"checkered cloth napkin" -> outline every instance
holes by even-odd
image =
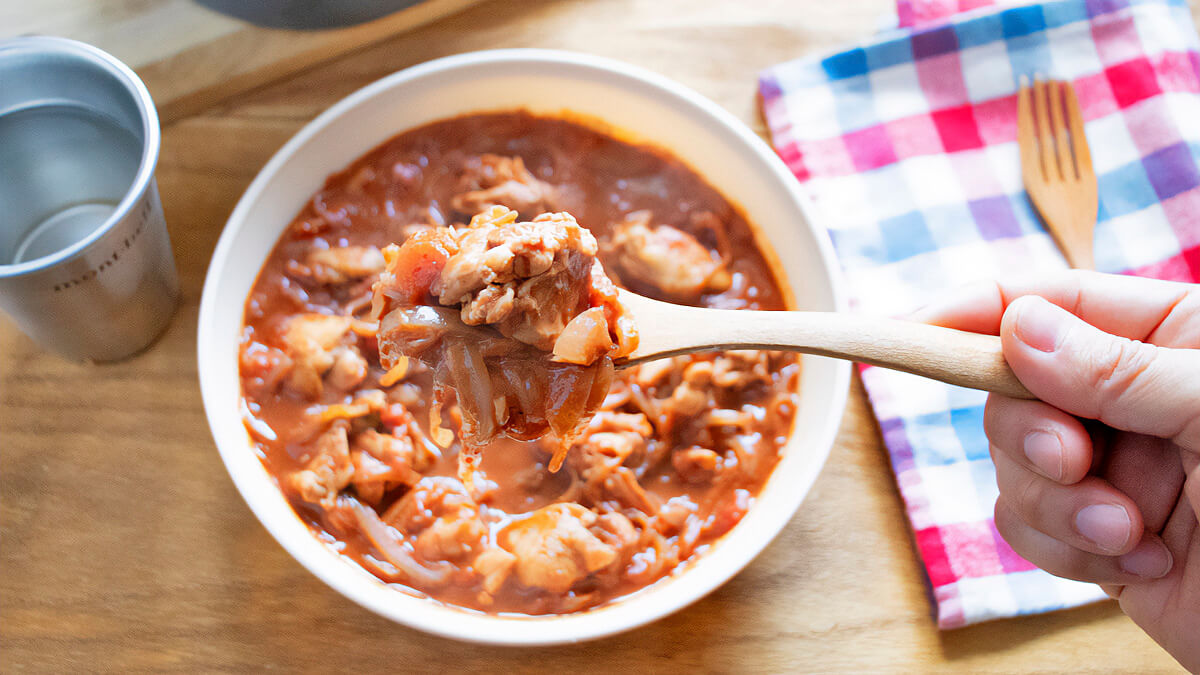
[[[998,4],[1013,5],[1020,3],[1008,1],[999,2],[995,0],[897,0],[897,23],[900,28],[920,27],[940,22],[954,15],[968,12],[986,7],[993,7]]]
[[[1073,82],[1080,99],[1099,183],[1100,206],[1095,245],[1099,270],[1187,281],[1200,281],[1200,59],[1197,36],[1186,3],[1176,0],[1077,0],[981,9],[922,25],[923,18],[980,5],[987,0],[900,0],[901,18],[919,27],[887,32],[858,47],[821,58],[803,59],[770,68],[760,78],[761,104],[777,150],[814,204],[817,223],[827,228],[843,265],[855,312],[894,316],[919,308],[952,287],[977,280],[1065,267],[1065,262],[1036,215],[1022,187],[1016,138],[1016,92],[1020,75],[1040,74]],[[862,378],[881,427],[919,551],[930,579],[940,628],[1081,605],[1104,597],[1096,586],[1050,577],[1014,553],[996,532],[991,513],[998,492],[982,426],[984,394],[888,370],[863,367]]]

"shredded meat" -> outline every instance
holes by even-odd
[[[627,551],[637,544],[640,538],[640,534],[629,518],[619,512],[614,511],[605,513],[599,516],[596,523],[592,530],[599,538],[620,551]]]
[[[372,246],[346,246],[346,247],[323,249],[312,249],[307,256],[306,264],[294,263],[288,267],[291,273],[321,285],[335,285],[380,274],[385,266],[385,261],[380,250]]]
[[[448,477],[433,476],[423,478],[408,492],[383,514],[383,521],[401,531],[414,532],[422,531],[433,523],[435,518],[451,515],[472,515],[478,507],[459,481]]]
[[[444,389],[455,389],[461,410],[464,451],[460,453],[460,476],[470,485],[480,450],[500,432],[526,440],[552,432],[560,444],[550,468],[556,471],[572,438],[602,402],[612,381],[612,359],[633,351],[637,336],[598,260],[596,240],[568,214],[542,214],[531,221],[519,222],[515,211],[496,207],[477,215],[466,229],[440,228],[415,235],[402,246],[387,248],[388,267],[375,289],[374,310],[381,319],[377,338],[382,366],[389,369],[402,357],[418,358],[435,372],[435,401],[445,401]]]
[[[383,434],[373,429],[367,429],[354,437],[352,457],[355,468],[352,483],[361,500],[372,505],[379,503],[387,490],[400,485],[412,485],[421,479],[420,471],[428,464],[428,456],[423,447],[416,444],[411,436],[399,428],[391,434]]]
[[[416,550],[427,559],[460,560],[480,548],[487,529],[477,517],[465,517],[461,515],[439,517],[416,538]]]
[[[493,547],[487,549],[478,555],[473,564],[474,570],[483,577],[481,586],[484,592],[489,596],[485,603],[490,604],[490,596],[497,592],[509,576],[517,560],[516,556],[499,547]]]
[[[426,477],[421,479],[383,515],[383,521],[401,532],[405,532],[414,538],[414,549],[426,560],[461,561],[484,549],[487,529],[481,518],[477,504],[465,491],[459,481],[446,477]]]
[[[608,566],[618,559],[618,551],[611,545],[606,543],[587,528],[597,523],[597,514],[577,504],[561,503],[545,507],[507,526],[499,535],[499,544],[515,556],[515,568],[518,579],[524,586],[540,588],[555,593],[565,593],[577,582],[588,575]]]
[[[636,477],[626,465],[639,463],[645,455],[654,431],[645,415],[602,411],[597,413],[576,440],[567,456],[567,464],[575,481],[564,498],[594,506],[610,499],[628,507],[651,513],[657,510],[656,502],[649,497],[637,482]]]
[[[300,314],[289,320],[282,336],[286,351],[292,360],[292,368],[286,379],[287,385],[294,391],[309,398],[317,398],[323,390],[323,377],[328,373],[335,388],[347,389],[356,386],[366,377],[367,363],[355,345],[357,340],[351,331],[352,320],[348,317],[316,314]]]
[[[670,399],[673,409],[673,414],[683,417],[690,417],[698,414],[710,406],[710,399],[713,380],[713,363],[706,361],[698,361],[690,364],[683,370],[683,381],[674,391]]]
[[[651,292],[658,292],[670,299],[683,302],[696,300],[704,293],[719,293],[729,288],[732,278],[722,261],[697,241],[692,235],[669,225],[650,226],[652,215],[649,211],[639,211],[631,214],[613,229],[612,244],[620,261],[619,270],[624,280],[635,283]]]
[[[452,199],[451,204],[456,211],[464,214],[473,215],[495,206],[503,206],[525,215],[542,213],[555,210],[555,189],[550,185],[537,179],[527,168],[520,157],[507,157],[490,154],[485,154],[467,161],[460,185],[460,193]]]
[[[770,364],[771,353],[762,351],[734,350],[723,353],[714,360],[712,381],[715,386],[736,389],[744,389],[754,384],[769,385],[771,381]]]
[[[355,468],[351,460],[345,423],[336,423],[319,438],[316,444],[316,455],[309,460],[304,469],[292,475],[292,486],[306,502],[319,504],[328,510],[334,506],[339,492],[349,484],[355,472]]]
[[[675,451],[672,456],[672,464],[681,477],[689,483],[703,483],[711,481],[720,467],[721,458],[717,453],[710,449],[695,446]]]
[[[504,335],[544,351],[550,351],[569,321],[590,305],[591,294],[614,294],[611,284],[601,272],[599,280],[591,277],[591,269],[598,265],[596,239],[567,213],[543,214],[529,222],[516,222],[517,212],[497,207],[474,219],[470,227],[455,235],[455,251],[446,262],[439,277],[431,285],[431,292],[442,306],[461,306],[462,321],[468,325],[492,324]]]

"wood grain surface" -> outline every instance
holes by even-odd
[[[29,34],[62,36],[98,45],[138,71],[156,102],[163,123],[168,123],[228,98],[339,55],[405,32],[484,0],[427,0],[372,22],[326,31],[298,31],[262,28],[214,11],[191,0],[6,0],[0,4],[0,38]]]
[[[1178,667],[1110,603],[940,632],[935,629],[928,592],[875,424],[856,382],[835,449],[808,499],[782,535],[743,573],[704,600],[657,623],[621,636],[573,646],[519,650],[468,645],[426,636],[361,610],[314,578],[280,548],[247,509],[222,466],[205,422],[196,378],[195,335],[199,295],[209,257],[233,205],[261,166],[302,125],[342,96],[390,72],[434,57],[481,48],[532,46],[573,49],[619,58],[662,72],[715,100],[761,132],[753,107],[755,72],[776,62],[864,38],[878,26],[888,0],[845,2],[766,0],[736,6],[714,0],[493,0],[305,71],[227,103],[193,101],[194,112],[166,125],[158,176],[185,297],[167,333],[150,350],[127,362],[102,366],[71,364],[43,352],[3,318],[0,331],[0,668],[9,672],[330,672],[562,672],[1177,673]]]

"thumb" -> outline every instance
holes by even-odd
[[[1005,311],[1001,326],[1004,354],[1017,377],[1039,398],[1072,414],[1101,421],[1114,428],[1172,439],[1189,450],[1200,452],[1200,350],[1165,348],[1105,333],[1038,296],[1023,296],[1013,301]]]

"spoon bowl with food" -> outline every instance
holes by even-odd
[[[481,451],[500,434],[524,441],[551,434],[557,445],[547,468],[558,472],[575,437],[586,427],[610,390],[614,370],[700,352],[739,350],[788,350],[854,360],[1020,398],[1032,397],[1005,363],[998,338],[906,321],[830,312],[721,310],[680,305],[644,297],[615,286],[600,263],[596,238],[569,213],[543,213],[525,222],[509,207],[494,205],[474,216],[468,226],[430,228],[384,250],[388,267],[374,287],[373,314],[380,321],[377,337],[381,363],[390,372],[407,370],[409,358],[419,360],[435,374],[430,428],[448,444],[452,432],[441,427],[442,409],[454,391],[461,414],[463,449],[459,454],[459,477],[472,492]],[[714,269],[675,265],[697,288],[715,278]],[[663,245],[681,255],[677,242],[695,241],[677,235]],[[668,290],[682,295],[683,281]]]

